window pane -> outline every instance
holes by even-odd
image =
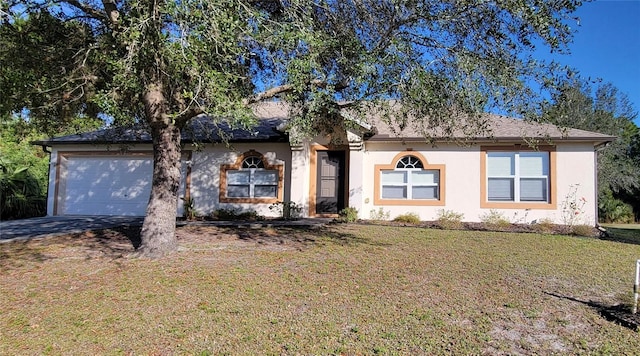
[[[396,168],[400,169],[409,168],[423,168],[422,162],[416,157],[414,156],[405,156],[399,160],[396,166]]]
[[[438,199],[438,187],[436,186],[429,186],[427,187],[413,187],[412,190],[412,199]]]
[[[520,176],[548,176],[549,158],[548,152],[521,152],[520,155]]]
[[[277,186],[271,185],[258,185],[254,186],[254,197],[277,197]]]
[[[252,156],[254,157],[249,157],[244,160],[242,164],[242,168],[264,168],[264,165],[261,158],[260,157]]]
[[[511,176],[515,174],[515,163],[514,165],[515,154],[511,152],[491,152],[487,154],[487,172],[488,176],[492,177],[501,176]]]
[[[228,185],[227,188],[227,197],[249,197],[249,186],[247,185]]]
[[[510,178],[488,178],[488,200],[493,201],[514,201],[514,180]]]
[[[439,170],[426,170],[424,171],[417,171],[411,172],[412,178],[412,185],[424,185],[439,184]]]
[[[245,184],[249,184],[250,180],[250,171],[231,170],[227,170],[227,184],[238,184],[240,185]]]
[[[405,184],[406,182],[406,172],[398,171],[381,171],[381,179],[383,184]]]
[[[254,173],[254,183],[257,184],[277,184],[278,180],[278,172],[274,170],[256,170]]]
[[[383,186],[382,189],[382,198],[385,199],[406,199],[407,197],[407,192],[406,187],[402,186]]]
[[[520,201],[547,201],[547,179],[545,178],[534,179],[532,178],[520,179]]]

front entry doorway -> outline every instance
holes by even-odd
[[[346,179],[345,168],[345,151],[316,151],[317,172],[316,170],[315,214],[320,215],[338,214],[338,212],[345,208],[345,183]]]

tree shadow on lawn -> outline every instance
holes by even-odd
[[[136,247],[140,245],[140,234],[141,226],[122,226],[116,228],[100,230],[96,230],[57,236],[41,237],[25,240],[19,240],[0,244],[0,268],[20,267],[27,262],[34,262],[39,263],[57,259],[86,259],[101,258],[114,259],[121,258],[134,251]]]
[[[372,241],[366,238],[360,237],[343,229],[337,229],[330,226],[307,227],[301,226],[275,227],[262,226],[254,227],[219,227],[215,228],[203,226],[205,227],[194,228],[193,232],[204,234],[215,235],[215,231],[219,232],[223,235],[233,236],[242,241],[251,242],[259,244],[279,244],[296,245],[300,247],[324,244],[328,242],[344,246],[349,245],[358,245],[363,244],[381,246],[385,244]]]
[[[0,244],[0,269],[15,268],[20,267],[28,263],[39,263],[59,259],[90,259],[101,258],[113,260],[131,255],[141,243],[140,236],[141,226],[122,226],[115,228],[89,231],[65,235],[45,237],[15,241]],[[185,226],[176,228],[176,233],[179,243],[195,244],[214,243],[223,239],[268,246],[277,246],[282,245],[292,247],[301,250],[307,247],[329,243],[334,243],[340,245],[356,245],[363,244],[380,246],[384,245],[356,235],[350,232],[348,228],[336,228],[329,226],[311,228],[307,227],[219,227],[205,226]]]
[[[601,239],[605,240],[618,242],[632,244],[640,245],[640,229],[615,227],[606,227],[606,232],[601,235]]]
[[[563,299],[587,305],[595,310],[603,317],[607,320],[636,331],[640,330],[640,313],[633,314],[630,307],[624,304],[610,305],[601,304],[590,300],[588,301],[552,292],[543,292],[546,294],[561,299]]]

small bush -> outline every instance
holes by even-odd
[[[613,197],[613,194],[610,190],[599,196],[599,200],[598,209],[600,218],[603,222],[610,223],[633,223],[634,219],[633,206]]]
[[[22,167],[14,168],[7,165],[0,161],[0,220],[4,220],[19,219],[42,216],[46,215],[46,190],[43,190],[39,182],[28,167]]]
[[[352,207],[346,207],[339,212],[339,220],[347,223],[354,222],[358,220],[358,210]]]
[[[534,225],[534,229],[537,231],[545,233],[549,233],[554,231],[554,227],[555,225],[553,221],[549,218],[543,218],[536,221],[535,221]]]
[[[454,212],[456,211],[440,209],[438,212],[438,217],[437,221],[439,226],[444,229],[460,229],[463,227],[462,220],[465,214],[459,213]]]
[[[220,220],[243,220],[254,221],[263,220],[265,219],[254,210],[245,211],[241,212],[236,209],[216,209],[211,215],[213,219]]]
[[[419,217],[416,213],[407,213],[398,216],[393,219],[394,222],[399,222],[413,224],[419,224],[421,221]]]
[[[593,227],[588,225],[575,225],[571,227],[571,234],[574,235],[581,236],[590,237],[594,236]]]
[[[187,220],[192,220],[196,218],[197,216],[197,212],[195,208],[195,203],[193,198],[181,198],[183,201],[183,217]]]
[[[373,209],[370,212],[370,219],[376,221],[385,221],[390,219],[390,213],[386,211],[381,207],[377,210]]]
[[[505,229],[509,227],[511,223],[503,214],[496,210],[492,209],[487,213],[485,213],[480,216],[481,222],[483,222],[488,228],[493,229]]]
[[[298,219],[301,215],[302,207],[294,202],[290,201],[284,202],[279,202],[271,204],[269,207],[270,210],[279,212],[281,218],[285,220]]]

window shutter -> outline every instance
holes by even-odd
[[[412,185],[433,185],[439,183],[439,170],[425,170],[423,171],[417,171],[411,172],[412,176]]]
[[[438,187],[436,186],[420,186],[416,187],[412,187],[412,199],[438,199]]]
[[[382,170],[381,175],[382,184],[406,184],[407,182],[406,172],[400,171],[383,171]]]
[[[520,200],[525,201],[547,201],[547,178],[524,178],[520,180]]]
[[[496,177],[513,176],[515,173],[515,153],[499,152],[492,152],[487,154],[487,163],[488,169],[487,173],[489,177]]]
[[[231,171],[227,171],[227,184],[249,184],[250,182],[250,172],[248,171],[230,170]]]
[[[382,189],[382,198],[385,199],[406,199],[407,197],[407,190],[406,186],[383,186]]]
[[[254,183],[257,184],[277,184],[278,180],[278,172],[273,170],[256,170],[254,173]]]
[[[547,176],[548,172],[549,162],[548,163],[549,156],[547,152],[521,152],[519,161],[520,165],[520,176],[527,177],[534,177]]]
[[[514,178],[488,178],[488,200],[493,201],[514,201]]]

